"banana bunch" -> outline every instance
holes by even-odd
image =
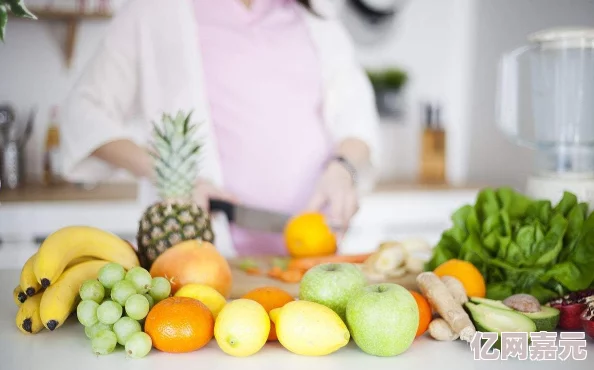
[[[21,271],[19,284],[13,291],[13,299],[19,308],[16,317],[16,326],[24,333],[34,334],[46,328],[52,331],[61,326],[76,308],[80,300],[79,289],[84,281],[96,278],[100,268],[110,262],[116,262],[128,269],[140,265],[135,251],[128,242],[106,231],[88,226],[69,226],[61,229],[53,233],[43,242],[38,251],[27,260]]]
[[[417,274],[423,271],[425,262],[429,257],[431,250],[430,244],[421,239],[412,238],[401,241],[387,241],[380,244],[378,248],[365,262],[361,267],[366,276],[371,280],[383,281],[387,278],[396,278],[404,276],[408,274]]]

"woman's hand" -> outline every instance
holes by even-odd
[[[359,209],[358,197],[354,183],[350,173],[341,163],[334,161],[329,164],[319,180],[315,192],[308,205],[308,210],[313,211],[321,211],[324,207],[328,207],[329,213],[329,220],[332,225],[339,228],[339,234],[342,234],[347,229],[351,219]]]
[[[209,211],[209,199],[215,199],[228,201],[232,203],[238,203],[238,199],[232,194],[226,190],[222,189],[208,181],[203,179],[198,180],[194,189],[193,196],[195,202],[202,208]]]

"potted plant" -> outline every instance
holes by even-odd
[[[391,67],[386,69],[371,71],[367,71],[368,76],[373,86],[375,92],[378,111],[381,116],[398,117],[402,114],[403,99],[402,97],[404,88],[408,81],[408,76],[406,72],[400,69]]]
[[[10,13],[17,17],[25,18],[36,19],[36,16],[29,11],[25,5],[23,0],[0,0],[0,41],[4,42],[5,37],[5,33],[8,20],[8,15]]]

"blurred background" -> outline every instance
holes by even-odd
[[[375,86],[378,109],[382,118],[382,162],[378,187],[363,199],[361,210],[345,243],[346,250],[372,249],[381,239],[414,236],[435,240],[448,223],[451,212],[463,203],[472,201],[481,186],[507,185],[522,188],[532,167],[532,152],[509,141],[496,126],[495,117],[498,63],[503,53],[526,43],[528,34],[550,27],[594,26],[594,0],[407,0],[385,1],[360,0],[346,2],[340,16],[355,43],[357,55]],[[0,43],[0,105],[14,108],[14,127],[25,135],[22,159],[22,184],[14,189],[1,188],[0,194],[0,254],[0,265],[13,258],[16,265],[22,264],[22,253],[8,248],[9,244],[38,239],[60,226],[75,223],[93,224],[130,237],[134,235],[141,212],[135,202],[135,186],[125,174],[109,183],[91,187],[80,184],[46,184],[49,177],[59,178],[59,142],[60,106],[81,71],[90,59],[112,17],[126,0],[29,0],[25,2],[40,19],[36,21],[10,18],[5,43]]]

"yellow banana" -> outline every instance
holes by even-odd
[[[69,262],[65,268],[65,270],[75,265],[80,264],[80,263],[89,261],[98,260],[98,259],[91,257],[85,257],[87,256],[83,257],[76,258]]]
[[[43,325],[47,328],[52,331],[61,326],[72,312],[76,310],[77,305],[80,301],[79,290],[83,282],[90,279],[96,279],[100,269],[110,261],[94,260],[77,264],[65,270],[63,274],[52,284],[46,288],[40,305],[40,315]]]
[[[128,242],[113,234],[97,228],[88,226],[67,226],[53,233],[43,242],[38,251],[34,263],[34,273],[41,286],[46,288],[56,281],[71,261],[80,257],[91,257],[101,260],[119,263],[127,270],[139,265],[139,261],[136,252]]]
[[[20,286],[23,292],[24,292],[30,297],[34,295],[41,289],[41,285],[37,280],[36,276],[33,271],[34,263],[37,253],[35,253],[26,261],[21,270],[20,279]]]
[[[13,291],[13,298],[16,305],[19,306],[26,301],[28,297],[27,296],[22,290],[20,286],[21,285],[17,285]]]
[[[26,334],[35,334],[42,330],[44,326],[40,317],[40,303],[44,293],[41,292],[31,297],[27,298],[25,302],[20,306],[16,316],[16,320],[15,321],[16,325],[20,331]]]
[[[23,266],[20,277],[20,287],[23,292],[28,296],[32,296],[41,290],[42,288],[36,277],[34,273],[34,263],[37,253],[35,253],[29,258]],[[95,259],[91,257],[81,257],[72,260],[66,267],[67,268],[79,263]]]

